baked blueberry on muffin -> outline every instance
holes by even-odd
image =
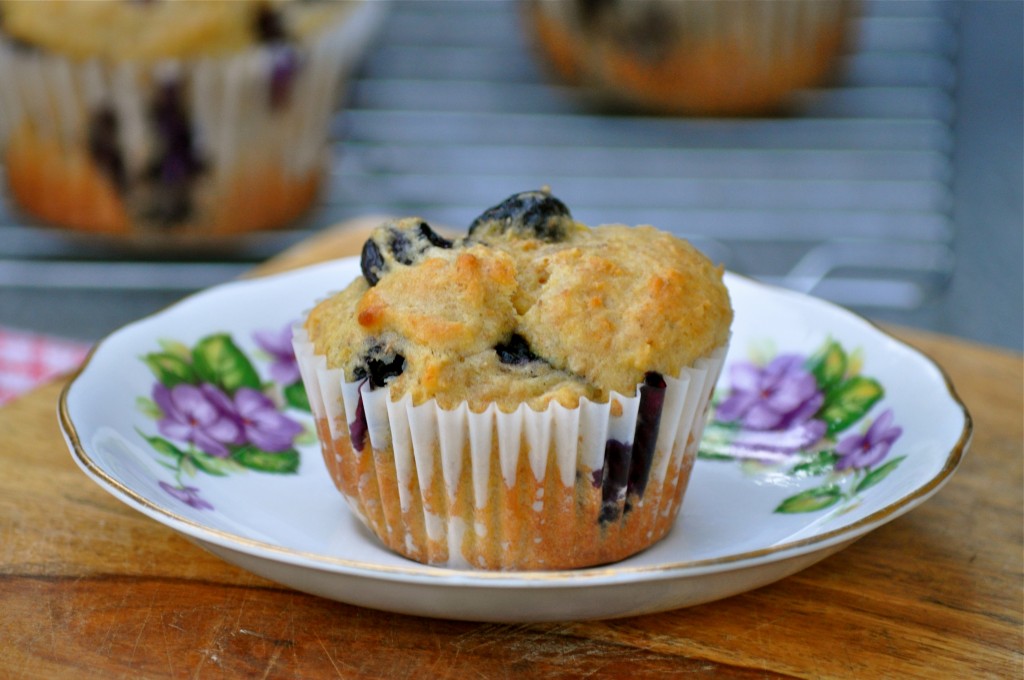
[[[345,72],[366,39],[377,11],[373,3],[350,0],[339,2],[301,2],[273,0],[38,2],[0,1],[0,149],[13,199],[28,213],[54,225],[150,240],[226,234],[281,226],[302,213],[314,200],[325,168],[328,121]]]
[[[479,215],[463,238],[447,239],[418,217],[381,224],[364,245],[360,262],[363,275],[315,306],[295,332],[295,343],[328,467],[335,482],[358,515],[389,548],[421,562],[498,569],[563,569],[613,562],[640,551],[665,536],[679,510],[710,396],[728,341],[732,313],[721,270],[685,241],[649,227],[604,226],[591,229],[573,219],[567,206],[546,191],[519,193]]]

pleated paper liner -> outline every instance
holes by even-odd
[[[534,411],[524,404],[508,414],[492,404],[477,414],[464,403],[454,409],[443,409],[433,400],[414,406],[409,395],[393,401],[387,388],[371,389],[368,381],[346,382],[342,370],[328,368],[326,358],[315,353],[304,328],[295,327],[294,343],[328,471],[354,512],[383,543],[396,552],[426,564],[501,570],[564,569],[609,563],[628,557],[660,540],[674,524],[686,490],[711,398],[727,350],[724,346],[673,377],[650,373],[632,396],[613,393],[605,404],[583,399],[576,409],[552,402],[545,411]]]
[[[283,46],[256,46],[233,55],[152,61],[78,60],[0,38],[0,147],[5,148],[4,166],[12,195],[23,210],[49,224],[107,237],[119,243],[161,246],[222,241],[240,233],[282,226],[304,212],[315,200],[329,160],[327,150],[329,124],[348,73],[375,30],[382,13],[376,2],[363,2],[309,42]]]

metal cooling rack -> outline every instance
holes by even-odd
[[[323,203],[294,230],[245,238],[235,250],[181,259],[145,257],[84,243],[58,231],[31,226],[9,208],[0,208],[0,297],[32,291],[76,289],[162,296],[160,300],[230,279],[261,260],[341,219],[369,213],[417,214],[435,223],[463,227],[485,208],[512,193],[548,184],[584,223],[650,223],[684,236],[733,271],[825,297],[863,311],[916,309],[941,296],[953,269],[951,195],[957,6],[943,1],[876,0],[865,2],[855,20],[858,39],[845,58],[844,78],[834,87],[801,93],[801,115],[759,119],[678,119],[601,115],[589,111],[572,91],[549,80],[532,55],[513,0],[395,0],[374,47],[352,82],[346,105],[333,122],[335,164]]]

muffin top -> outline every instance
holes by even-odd
[[[363,275],[343,290],[318,304],[307,317],[306,328],[318,354],[326,355],[330,368],[342,368],[348,381],[367,379],[373,387],[389,386],[394,400],[409,393],[417,405],[434,397],[442,408],[453,408],[465,400],[475,412],[494,402],[507,412],[524,403],[540,411],[553,400],[573,409],[582,397],[604,402],[612,391],[631,395],[649,372],[672,376],[727,342],[732,313],[721,270],[688,243],[651,227],[603,226],[592,229],[574,220],[565,205],[547,191],[518,193],[476,218],[465,237],[449,241],[419,218],[405,218],[378,226],[364,246],[361,259]]]
[[[0,20],[3,32],[21,43],[79,59],[94,57],[119,60],[148,60],[223,55],[257,45],[285,41],[302,42],[350,11],[356,0],[326,0],[319,2],[286,0],[0,0]]]

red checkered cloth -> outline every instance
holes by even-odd
[[[0,327],[0,405],[41,384],[78,367],[89,350],[89,345],[81,342],[30,332]]]

